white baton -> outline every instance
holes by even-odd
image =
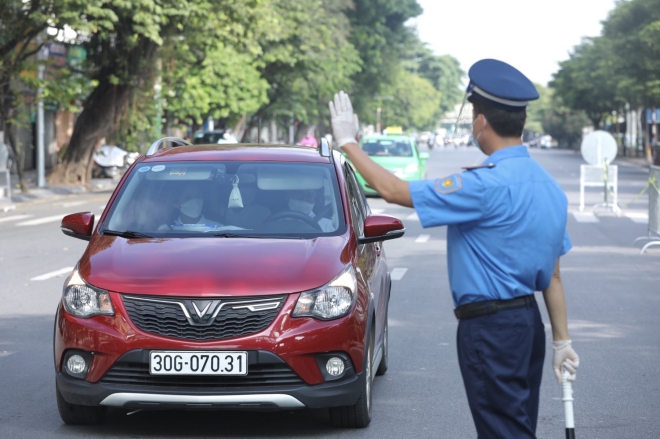
[[[562,368],[562,381],[563,397],[562,399],[564,404],[565,418],[566,435],[566,439],[575,439],[574,421],[573,402],[573,391],[571,382],[568,380],[569,372]]]

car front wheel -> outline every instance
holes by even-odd
[[[57,405],[61,419],[67,424],[76,425],[88,425],[99,424],[104,420],[106,412],[106,407],[97,407],[72,404],[68,403],[61,394],[56,385]]]
[[[362,392],[355,404],[351,406],[337,407],[330,409],[330,415],[332,424],[336,427],[347,428],[364,428],[368,426],[371,420],[372,406],[372,398],[373,376],[372,372],[373,362],[374,331],[372,330],[368,345],[364,371],[365,376],[363,381]]]

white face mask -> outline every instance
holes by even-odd
[[[313,209],[315,204],[300,200],[290,199],[289,202],[289,208],[294,211],[300,212],[308,215]]]
[[[483,149],[479,143],[479,138],[483,132],[487,124],[487,121],[484,117],[484,124],[482,128],[479,133],[475,136],[473,136],[474,142],[483,153]],[[475,123],[478,119],[478,115],[477,118],[474,119],[472,123],[473,128]],[[473,134],[474,134],[474,130],[473,129]]]
[[[181,213],[191,218],[196,218],[200,216],[203,206],[203,200],[198,198],[193,198],[181,204],[179,208]]]

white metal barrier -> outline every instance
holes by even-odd
[[[583,211],[585,206],[585,187],[601,187],[604,191],[604,202],[593,206],[594,209],[601,207],[610,208],[619,216],[621,211],[618,205],[618,169],[617,165],[607,165],[603,166],[595,165],[581,165],[580,180],[580,202],[579,211]],[[612,202],[609,201],[609,192],[612,192]]]
[[[660,167],[656,166],[650,166],[649,178],[647,186],[649,190],[648,215],[649,219],[648,226],[648,236],[637,238],[633,244],[634,244],[640,241],[650,241],[643,246],[640,253],[644,253],[647,248],[654,246],[660,246]]]

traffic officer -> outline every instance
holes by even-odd
[[[573,381],[580,361],[569,340],[564,294],[560,276],[559,258],[572,248],[566,231],[567,198],[557,183],[529,154],[521,139],[526,116],[526,103],[539,97],[531,81],[515,68],[499,60],[485,59],[474,64],[469,71],[468,99],[473,105],[473,139],[488,157],[483,164],[437,180],[403,181],[373,162],[357,145],[358,121],[348,96],[341,91],[330,104],[334,136],[360,174],[388,202],[415,208],[423,227],[447,225],[447,256],[449,280],[458,320],[457,347],[460,367],[469,404],[479,438],[534,438],[537,424],[540,388],[545,350],[544,326],[534,296],[534,291],[542,291],[552,327],[554,353],[553,366],[557,379],[561,381],[561,368],[565,368]]]

